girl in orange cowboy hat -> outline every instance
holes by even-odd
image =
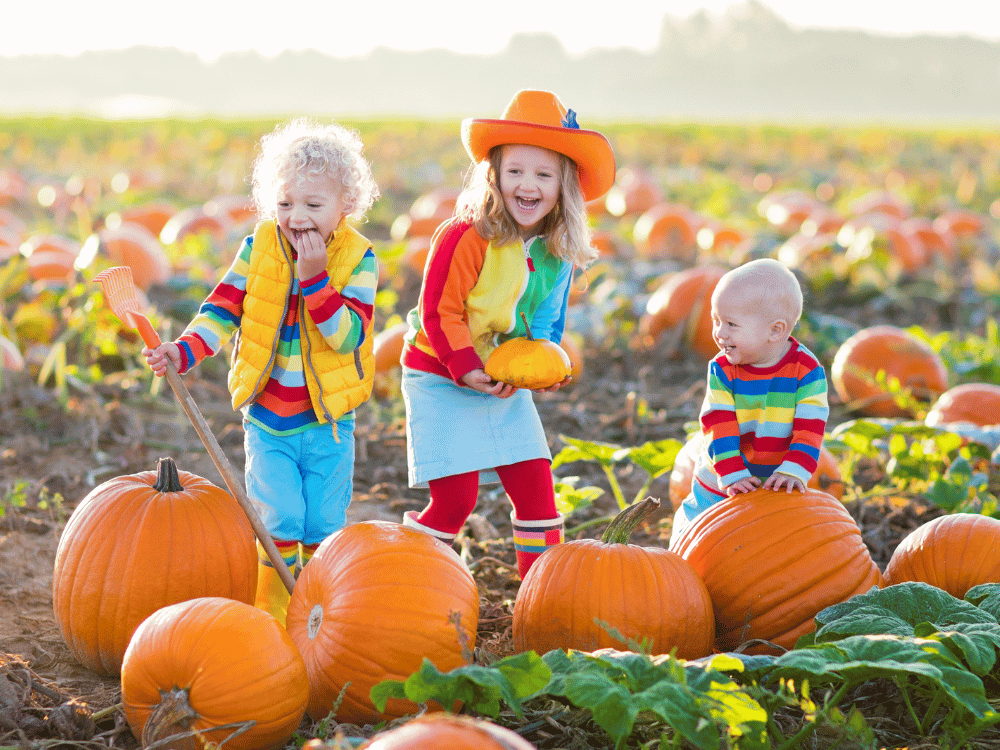
[[[615,181],[614,151],[603,134],[578,127],[575,114],[547,91],[518,91],[501,119],[467,119],[462,122],[462,140],[475,166],[457,204],[455,215],[440,226],[433,237],[417,306],[408,313],[409,328],[402,355],[402,391],[406,408],[409,481],[411,487],[430,487],[430,503],[421,511],[404,513],[403,523],[451,543],[476,505],[479,484],[501,482],[514,507],[511,515],[519,573],[523,577],[540,553],[563,540],[563,519],[556,509],[547,440],[530,391],[490,379],[483,367],[490,353],[503,341],[526,334],[523,312],[534,337],[559,342],[562,338],[574,266],[587,266],[597,255],[590,242],[585,203],[602,197]]]

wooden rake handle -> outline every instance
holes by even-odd
[[[289,593],[294,589],[295,581],[285,562],[243,487],[242,481],[237,475],[175,367],[168,359],[165,377],[199,436],[230,492],[236,499],[244,511],[256,536]],[[130,312],[129,316],[148,347],[154,348],[160,344],[160,339],[146,317],[141,314]]]

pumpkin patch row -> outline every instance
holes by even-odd
[[[393,698],[382,712],[374,706],[369,691],[382,680],[404,680],[427,659],[444,672],[473,661],[480,597],[470,571],[450,546],[401,524],[372,521],[353,524],[325,539],[299,578],[290,600],[286,630],[270,615],[251,606],[256,554],[249,525],[232,496],[203,479],[179,470],[171,459],[161,459],[157,471],[115,478],[96,488],[75,510],[61,538],[53,578],[53,600],[61,631],[73,655],[92,670],[121,676],[125,713],[133,732],[147,745],[176,734],[247,749],[284,746],[306,714],[316,722],[334,710],[338,721],[361,725],[416,714],[417,705]],[[960,597],[971,585],[1000,578],[996,560],[1000,520],[960,513],[928,524],[901,544],[883,577],[863,542],[858,526],[838,498],[812,487],[802,494],[761,490],[728,498],[694,519],[670,549],[629,544],[629,534],[660,502],[651,498],[625,508],[600,539],[569,540],[545,553],[520,584],[513,609],[514,650],[593,650],[621,645],[691,659],[744,646],[751,652],[773,653],[794,647],[799,637],[811,631],[818,611],[874,588],[909,580],[926,581]],[[947,552],[957,544],[979,555],[982,563],[957,565]]]

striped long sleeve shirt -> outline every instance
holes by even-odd
[[[359,346],[373,314],[377,279],[377,262],[373,251],[369,249],[342,290],[334,288],[326,271],[300,284],[294,273],[287,315],[280,329],[275,362],[268,381],[257,399],[246,409],[246,419],[273,434],[281,436],[300,432],[318,423],[306,386],[300,344],[299,296],[304,295],[305,308],[331,347],[342,353],[349,353]],[[216,354],[240,327],[246,290],[253,236],[246,238],[228,271],[202,304],[198,313],[176,342],[181,350],[181,372],[185,372],[207,357]]]
[[[765,479],[776,471],[796,477],[806,484],[816,468],[829,414],[826,377],[823,367],[812,353],[792,337],[792,345],[788,353],[774,366],[763,368],[730,364],[723,354],[709,363],[707,389],[700,415],[700,422],[705,439],[703,451],[696,474],[696,481],[705,489],[716,494],[738,480],[752,476]]]

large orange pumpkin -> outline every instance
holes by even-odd
[[[400,358],[404,343],[404,337],[409,327],[408,322],[402,321],[382,330],[373,339],[374,368],[373,393],[380,398],[386,398],[399,391],[399,384],[401,368]]]
[[[171,205],[156,202],[123,208],[117,215],[113,214],[109,215],[106,224],[109,229],[115,229],[119,226],[126,223],[133,223],[141,225],[151,232],[154,236],[158,237],[167,223],[178,210]]]
[[[542,654],[554,649],[576,649],[589,652],[602,647],[631,647],[606,631],[608,625],[636,643],[648,641],[649,654],[665,654],[676,648],[678,658],[695,658],[711,654],[714,631],[713,609],[708,591],[691,566],[678,555],[662,548],[628,544],[629,533],[644,516],[659,507],[659,501],[649,497],[640,503],[628,507],[614,519],[601,539],[577,539],[549,548],[532,566],[518,589],[513,612],[513,646],[517,652],[532,650]]]
[[[925,423],[930,426],[937,426],[957,422],[967,422],[981,426],[1000,425],[1000,385],[985,383],[965,383],[953,387],[942,394],[932,405],[925,418]]]
[[[160,233],[159,238],[164,245],[171,245],[177,242],[181,242],[185,237],[205,234],[218,243],[224,241],[230,229],[231,223],[226,215],[208,215],[203,206],[191,206],[175,213],[166,223]]]
[[[726,269],[718,266],[708,265],[695,267],[672,274],[653,293],[647,302],[646,310],[639,321],[639,336],[642,347],[653,348],[661,336],[668,331],[680,331],[681,344],[690,348],[700,357],[707,361],[717,355],[719,351],[712,336],[711,308],[711,295]]]
[[[919,242],[923,247],[929,261],[940,256],[944,261],[949,263],[955,260],[957,253],[957,242],[953,234],[949,231],[942,232],[935,229],[930,219],[922,216],[913,216],[901,221],[898,227],[899,232],[914,242]]]
[[[1000,582],[1000,520],[979,514],[957,513],[938,517],[914,529],[898,545],[891,556],[885,571],[886,586],[908,581],[919,581],[935,586],[961,599],[970,588],[979,584]]]
[[[370,699],[370,688],[385,679],[404,680],[419,668],[425,657],[444,672],[466,664],[465,654],[475,646],[479,607],[478,590],[471,574],[452,547],[420,531],[391,522],[369,521],[352,524],[326,538],[299,577],[288,606],[287,629],[305,659],[310,685],[309,716],[318,721],[329,713],[343,690],[343,698],[336,713],[337,721],[361,724],[400,717],[418,710],[416,705],[404,700],[390,698],[384,714],[380,714]]]
[[[116,229],[105,229],[98,232],[96,236],[99,247],[114,265],[124,265],[130,267],[135,286],[144,291],[148,290],[152,285],[164,283],[170,278],[171,268],[170,258],[156,236],[143,226],[130,223],[123,223]]]
[[[58,542],[53,577],[53,605],[56,622],[71,653],[83,665],[101,674],[118,674],[129,639],[142,621],[159,608],[196,597],[219,596],[250,603],[254,598],[257,574],[257,554],[254,534],[243,510],[229,492],[187,471],[178,471],[172,458],[162,458],[156,470],[117,477],[94,488],[75,508]]]
[[[43,234],[30,237],[21,247],[21,253],[26,257],[30,275],[37,281],[51,281],[64,282],[69,280],[75,272],[75,263],[82,247],[79,242],[59,234]]]
[[[633,227],[633,239],[640,256],[651,259],[672,258],[682,260],[692,260],[697,252],[697,233],[704,223],[704,219],[688,207],[680,204],[666,203],[660,202],[641,214]]]
[[[480,718],[440,713],[424,714],[395,728],[376,734],[370,741],[362,745],[363,750],[474,750],[534,750],[534,746],[513,731]],[[305,750],[311,750],[307,743]]]
[[[604,204],[607,212],[612,216],[617,217],[640,214],[663,201],[664,195],[657,179],[646,169],[636,166],[626,166],[618,170],[615,183],[604,197]]]
[[[879,372],[898,380],[901,386],[919,400],[930,403],[948,389],[948,372],[941,358],[926,344],[908,331],[889,325],[877,325],[860,330],[841,344],[830,367],[831,381],[837,394],[851,408],[867,416],[884,417],[899,417],[914,416],[910,411],[898,405],[886,388],[877,382]]]
[[[202,597],[167,606],[156,611],[139,625],[122,660],[121,681],[124,712],[133,734],[142,740],[143,748],[176,734],[195,732],[193,737],[178,737],[163,747],[197,750],[219,744],[235,750],[271,750],[285,746],[300,725],[308,700],[308,680],[303,659],[286,631],[272,615],[249,604],[220,597]]]
[[[886,190],[872,190],[852,200],[848,207],[849,214],[858,215],[876,212],[883,213],[896,219],[904,219],[911,215],[913,209],[905,200],[894,193]]]
[[[944,212],[933,220],[932,227],[943,234],[948,234],[958,237],[973,237],[983,232],[988,223],[987,218],[975,211],[964,209],[952,209]]]
[[[713,601],[716,626],[716,648],[729,652],[750,640],[763,639],[781,649],[792,649],[799,637],[814,630],[814,616],[822,609],[883,584],[882,575],[864,543],[857,524],[840,501],[824,492],[810,488],[803,492],[759,490],[728,497],[695,517],[670,548],[689,562],[703,580]],[[752,653],[772,650],[764,646],[751,648]]]
[[[806,192],[795,189],[771,191],[758,202],[757,211],[770,224],[783,233],[790,235],[800,230],[803,223],[815,210],[823,205],[818,199]]]

